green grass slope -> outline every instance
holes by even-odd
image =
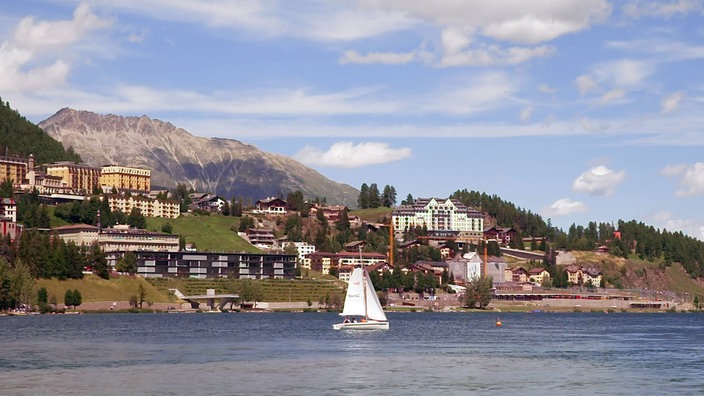
[[[155,218],[151,217],[147,218],[147,227],[149,230],[161,232],[162,227],[168,222],[172,227],[172,234],[185,236],[187,243],[193,243],[199,251],[222,252],[242,252],[259,253],[261,251],[247,242],[236,233],[239,226],[239,218],[229,216],[215,215],[206,216],[196,215],[185,215],[174,219]]]
[[[139,285],[142,284],[146,292],[146,300],[157,303],[166,303],[171,302],[168,293],[163,293],[141,277],[120,276],[106,280],[94,275],[88,275],[81,279],[70,279],[66,280],[50,279],[36,279],[35,289],[37,290],[42,287],[46,288],[49,296],[55,296],[57,303],[62,304],[67,290],[79,290],[81,294],[83,302],[124,301],[129,301],[130,297],[138,295]]]

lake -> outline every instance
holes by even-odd
[[[646,314],[624,313],[501,313],[502,328],[495,325],[496,313],[387,313],[392,327],[387,331],[352,332],[334,331],[331,326],[341,318],[333,313],[117,314],[51,315],[0,318],[0,394],[5,395],[305,395],[362,394],[397,395],[704,395],[704,315],[688,313]]]

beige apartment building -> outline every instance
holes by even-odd
[[[24,182],[27,176],[28,164],[26,159],[20,157],[10,156],[0,156],[0,180],[4,181],[7,180],[12,180],[13,186],[18,187]]]
[[[151,188],[150,181],[150,170],[141,168],[131,167],[115,165],[102,166],[100,175],[99,182],[102,187],[104,192],[111,192],[113,188],[119,191],[127,191],[148,194]]]
[[[151,217],[176,218],[180,215],[180,206],[176,201],[157,199],[153,199],[142,196],[127,196],[119,194],[106,194],[105,196],[112,212],[119,211],[128,214],[135,208],[139,209],[143,216]]]
[[[151,251],[174,252],[179,251],[179,236],[148,231],[146,230],[129,228],[129,226],[123,225],[119,225],[112,228],[99,228],[95,226],[84,224],[75,224],[52,228],[52,233],[57,236],[68,242],[73,242],[77,245],[91,246],[96,241],[104,252],[125,251]]]
[[[47,175],[60,177],[67,187],[71,189],[75,193],[91,194],[96,188],[100,187],[99,179],[100,179],[101,168],[94,167],[84,164],[79,164],[68,161],[45,164]]]

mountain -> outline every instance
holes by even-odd
[[[233,197],[256,200],[300,190],[306,198],[325,197],[328,203],[355,207],[359,192],[351,186],[329,180],[318,172],[286,156],[264,152],[256,147],[233,139],[196,137],[188,132],[169,123],[147,117],[125,117],[64,108],[37,125],[51,136],[80,155],[84,162],[93,166],[117,164],[151,169],[152,185],[172,188],[181,183],[201,192],[211,192],[228,199]]]

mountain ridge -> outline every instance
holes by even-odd
[[[299,190],[308,198],[325,197],[328,203],[355,207],[359,191],[348,185],[330,180],[315,170],[283,155],[265,152],[254,146],[234,139],[199,137],[168,122],[151,118],[145,115],[127,117],[111,114],[105,115],[66,107],[38,124],[47,134],[79,154],[86,164],[97,166],[112,164],[149,168],[152,176],[152,184],[172,188],[181,183],[198,191],[209,192],[228,198],[234,197],[255,200]]]

